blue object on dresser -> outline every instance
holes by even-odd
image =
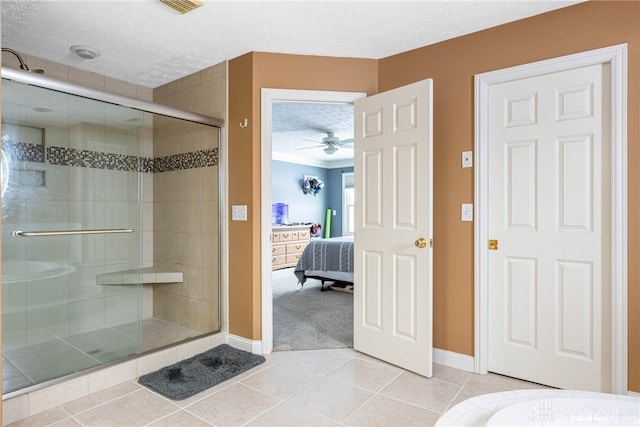
[[[272,224],[282,225],[284,224],[288,224],[288,204],[282,203],[276,203],[272,205]]]

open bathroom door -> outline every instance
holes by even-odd
[[[355,193],[354,349],[428,377],[432,375],[432,90],[433,81],[430,79],[355,101],[355,145],[354,149]]]

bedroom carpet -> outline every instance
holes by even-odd
[[[353,347],[353,295],[348,292],[339,292],[331,290],[320,291],[321,281],[309,278],[302,289],[298,283],[292,268],[273,271],[272,277],[273,299],[273,351],[285,351],[327,349]]]

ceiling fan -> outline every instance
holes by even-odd
[[[326,132],[327,136],[320,141],[316,141],[308,139],[304,139],[305,141],[309,141],[321,144],[316,146],[310,147],[305,147],[296,150],[301,150],[319,147],[324,147],[323,150],[326,154],[331,155],[338,151],[339,148],[347,148],[351,149],[354,142],[353,138],[341,140],[340,138],[336,137],[334,132]]]

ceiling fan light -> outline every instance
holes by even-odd
[[[326,147],[322,150],[327,154],[330,155],[335,153],[338,149],[338,148],[332,145],[330,145]]]

